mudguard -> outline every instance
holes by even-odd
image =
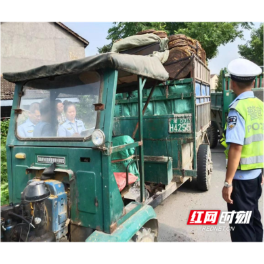
[[[128,242],[138,230],[148,222],[148,221],[153,220],[157,221],[156,213],[152,207],[148,205],[145,205],[135,213],[119,226],[113,233],[109,234],[98,231],[93,232],[86,240],[85,242]]]

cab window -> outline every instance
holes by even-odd
[[[23,91],[20,103],[20,110],[16,122],[16,135],[21,139],[60,138],[86,138],[90,136],[96,127],[97,113],[93,105],[100,102],[99,93],[100,95],[100,75],[96,72],[89,71],[80,74],[60,76],[30,81],[23,87]]]

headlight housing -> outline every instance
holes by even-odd
[[[104,144],[105,142],[105,135],[103,131],[99,129],[96,129],[92,134],[92,141],[95,146],[100,146]]]

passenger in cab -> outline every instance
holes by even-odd
[[[19,137],[27,138],[29,137],[33,137],[33,133],[36,125],[40,122],[41,118],[39,106],[39,103],[32,103],[30,106],[28,114],[28,118],[25,122],[18,126],[17,131]]]
[[[50,103],[49,99],[44,99],[40,104],[40,108],[41,120],[36,126],[33,135],[33,137],[41,138],[44,137],[51,137],[56,136],[56,128],[53,124],[52,126],[51,117],[51,112]]]
[[[55,100],[56,105],[57,119],[59,125],[61,125],[66,119],[66,117],[64,111],[64,107],[63,103],[59,100]]]
[[[81,136],[81,132],[85,130],[84,124],[82,121],[75,118],[76,116],[76,108],[74,104],[72,103],[67,103],[65,106],[66,121],[64,121],[64,123],[59,126],[58,132],[58,136],[61,137],[71,137],[69,136],[75,137],[79,137]]]

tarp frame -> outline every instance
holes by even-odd
[[[22,72],[8,73],[3,73],[3,76],[7,81],[15,83],[37,79],[49,77],[53,77],[61,75],[70,74],[76,74],[87,71],[93,71],[103,69],[112,69],[117,70],[123,72],[127,72],[131,75],[136,75],[144,77],[162,81],[166,81],[169,76],[167,72],[158,58],[154,57],[124,54],[112,53],[105,53],[97,55],[78,60],[70,61],[58,64],[50,65],[45,65],[37,68]]]

